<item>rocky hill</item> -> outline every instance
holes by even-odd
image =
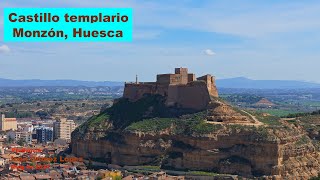
[[[292,123],[267,116],[247,112],[236,109],[223,102],[219,98],[213,99],[205,111],[194,111],[164,106],[165,99],[161,96],[146,96],[134,103],[122,98],[110,108],[98,115],[91,118],[73,132],[71,146],[73,154],[89,159],[109,164],[128,165],[157,165],[164,169],[211,171],[222,174],[234,174],[246,177],[266,177],[278,179],[306,179],[318,175],[320,168],[320,161],[318,141],[311,140],[305,128],[297,123]]]
[[[258,106],[265,106],[266,107],[271,106],[275,106],[275,104],[268,100],[269,99],[263,98],[261,99],[253,105]]]

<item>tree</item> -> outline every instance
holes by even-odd
[[[90,160],[89,158],[88,169],[92,169],[93,168],[93,164],[91,158]]]
[[[38,116],[42,119],[45,119],[49,117],[50,115],[49,116],[48,112],[44,111],[37,111],[36,114]]]
[[[23,146],[25,146],[23,145],[27,142],[22,138],[20,138],[17,143],[18,145]]]
[[[13,143],[14,140],[9,136],[8,135],[8,139],[4,142],[7,144],[9,144]]]
[[[105,103],[105,105],[104,103],[100,109],[100,112],[104,112],[105,110],[111,106],[111,104],[109,103]]]

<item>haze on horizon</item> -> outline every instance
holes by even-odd
[[[97,0],[80,0],[76,1],[68,0],[43,1],[37,0],[2,0],[0,4],[0,78],[17,79],[65,79],[99,81],[133,81],[137,73],[140,81],[153,81],[158,73],[172,73],[175,67],[188,67],[190,72],[200,75],[209,73],[220,79],[235,77],[246,77],[251,79],[282,80],[299,80],[320,83],[318,72],[320,52],[320,23],[319,18],[320,2],[315,0],[307,1],[290,0],[279,1],[273,0],[260,2],[245,0],[237,0],[231,3],[214,0],[198,1],[194,0],[170,1],[140,1],[136,0],[130,1],[104,2]],[[3,42],[3,9],[8,7],[132,7],[134,12],[134,40],[130,43],[11,43]]]

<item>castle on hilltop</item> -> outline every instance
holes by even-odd
[[[158,95],[163,95],[166,99],[166,105],[170,107],[174,107],[199,110],[205,109],[213,97],[218,97],[217,89],[215,83],[215,77],[209,74],[196,78],[195,74],[189,73],[187,68],[175,68],[175,74],[158,74],[156,82],[139,82],[136,76],[136,82],[130,83],[125,83],[125,87],[123,97],[128,99],[131,101],[136,101],[143,97],[143,96],[147,94]]]

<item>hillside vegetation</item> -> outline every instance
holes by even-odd
[[[258,139],[268,139],[268,130],[277,127],[281,128],[282,125],[278,118],[273,116],[264,116],[260,113],[254,112],[250,112],[268,127],[258,127],[238,125],[225,125],[221,124],[207,123],[207,110],[196,112],[184,109],[172,108],[165,107],[165,99],[159,95],[148,95],[143,98],[135,102],[131,102],[126,99],[122,98],[111,107],[106,109],[98,115],[92,117],[78,128],[75,132],[79,132],[83,134],[87,132],[91,129],[92,130],[96,129],[100,131],[105,131],[109,130],[121,132],[146,133],[153,134],[159,134],[163,133],[175,135],[200,136],[214,134],[222,129],[225,131],[232,131],[237,129],[243,131],[256,131]],[[236,108],[232,107],[235,111],[239,112],[243,115],[248,115]]]

